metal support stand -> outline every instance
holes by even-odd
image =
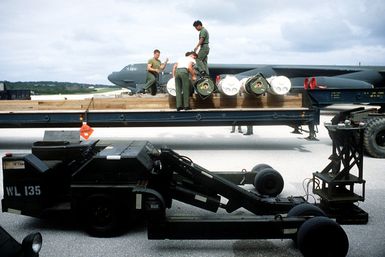
[[[355,205],[356,202],[365,200],[365,181],[363,178],[363,138],[364,126],[353,127],[348,124],[340,124],[336,125],[326,125],[333,142],[333,150],[332,154],[329,158],[331,161],[322,171],[313,173],[313,180],[321,180],[321,184],[313,183],[313,192],[321,197],[320,207],[331,217],[335,217],[339,223],[348,224],[365,224],[368,220],[368,214],[364,211]],[[357,185],[362,187],[357,191]]]

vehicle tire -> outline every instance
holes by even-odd
[[[83,216],[87,231],[91,235],[97,237],[109,237],[114,236],[118,234],[119,220],[118,209],[112,198],[107,195],[101,194],[96,194],[88,197],[85,201],[84,212],[84,216]]]
[[[325,212],[323,210],[316,206],[311,204],[305,203],[294,206],[292,209],[291,208],[287,214],[287,217],[310,216],[326,216]]]
[[[297,205],[290,209],[287,215],[288,218],[293,217],[313,216],[326,216],[325,212],[323,210],[316,206],[308,203],[304,203]],[[292,239],[297,247],[297,234],[298,233],[294,234]]]
[[[272,168],[270,165],[262,163],[263,164],[258,164],[253,167],[251,171],[254,172],[258,173],[259,172],[266,168]]]
[[[274,197],[278,195],[282,192],[284,185],[284,181],[280,173],[270,167],[271,168],[267,167],[257,173],[254,179],[254,185],[256,190],[258,194],[262,195],[266,195],[272,197]]]
[[[345,232],[341,226],[334,221],[329,218],[325,217],[317,216],[319,217],[314,217],[307,220],[300,226],[297,236],[298,247],[302,254],[306,257],[322,257],[327,256],[342,257],[346,256],[349,248],[349,243],[348,238]]]
[[[378,158],[385,158],[385,118],[373,118],[368,120],[367,125],[364,132],[363,140],[364,148],[367,153],[373,157]]]

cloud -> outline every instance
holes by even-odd
[[[109,83],[107,79],[108,74],[121,68],[130,63],[144,62],[152,56],[153,49],[157,48],[161,50],[161,59],[169,58],[174,61],[187,51],[194,47],[198,39],[198,33],[192,26],[193,20],[200,19],[210,32],[210,47],[209,62],[224,63],[330,64],[362,64],[385,65],[385,7],[381,0],[322,1],[314,2],[299,0],[254,1],[250,0],[231,1],[223,0],[206,0],[203,5],[191,0],[144,1],[132,0],[75,1],[47,0],[1,0],[0,8],[0,80],[21,81],[36,80],[50,80],[95,83]]]
[[[352,44],[356,37],[352,33],[352,32],[346,24],[340,21],[332,19],[314,19],[301,24],[297,22],[292,22],[282,25],[282,33],[283,39],[289,43],[289,48],[292,50],[308,52],[323,52],[333,50],[348,45]]]

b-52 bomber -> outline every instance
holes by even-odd
[[[385,66],[348,66],[304,65],[272,65],[250,64],[209,64],[209,70],[210,76],[206,76],[206,80],[215,81],[216,86],[215,90],[226,95],[235,95],[241,92],[258,95],[268,92],[278,95],[283,95],[293,91],[298,91],[309,88],[313,89],[317,88],[322,89],[338,89],[351,88],[362,89],[385,86]],[[129,64],[120,71],[111,73],[107,78],[113,83],[128,89],[134,93],[142,89],[146,79],[146,63]],[[166,88],[161,85],[171,84],[172,76],[171,72],[173,64],[169,64],[163,72],[159,76],[159,82],[160,88]]]

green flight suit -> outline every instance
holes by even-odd
[[[155,95],[157,91],[157,82],[159,78],[159,74],[155,72],[152,72],[148,71],[147,74],[146,83],[144,87],[145,90],[149,90],[150,88],[151,94]],[[151,67],[154,69],[159,69],[160,71],[161,65],[161,61],[154,58],[152,58],[148,60],[147,64],[151,64]]]
[[[209,51],[210,50],[209,45],[209,34],[207,30],[203,26],[199,33],[199,40],[204,37],[204,41],[200,47],[200,49],[198,53],[198,56],[196,60],[198,70],[203,71],[205,71],[208,76],[209,72],[207,63]]]
[[[176,99],[176,108],[189,108],[189,104],[190,86],[189,71],[185,68],[178,68],[176,69],[175,78]]]

